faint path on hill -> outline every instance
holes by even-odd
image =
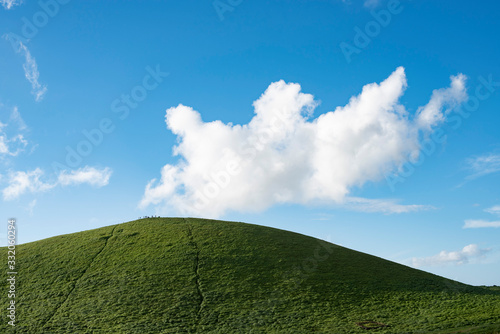
[[[192,233],[192,226],[188,224],[187,225],[188,230],[187,235],[190,241],[190,244],[192,244],[195,251],[196,256],[195,259],[195,281],[197,292],[199,296],[199,301],[197,313],[199,319],[200,318],[200,314],[203,307],[205,298],[200,287],[199,263],[199,257],[200,251],[197,244],[194,239]],[[184,218],[185,222],[189,224],[189,220],[188,218]]]
[[[75,282],[73,286],[64,300],[55,310],[51,316],[48,319],[42,326],[43,329],[51,320],[52,320],[55,315],[64,305],[66,303],[78,284],[78,283],[91,267],[95,261],[97,257],[101,254],[106,247],[110,238],[114,235],[115,228],[120,224],[116,224],[113,228],[110,235],[105,237],[105,242],[102,248],[96,254],[92,259],[89,265],[84,271],[79,278],[75,280]]]

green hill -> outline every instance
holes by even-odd
[[[299,234],[266,227],[241,223],[196,219],[170,218],[150,218],[52,238],[17,246],[16,319],[15,332],[3,312],[0,333],[141,333],[366,333],[360,325],[380,328],[368,331],[379,333],[454,333],[500,333],[500,290],[469,286],[421,271]],[[8,308],[6,270],[1,275],[3,286],[1,310]],[[4,246],[1,250],[3,263],[7,263],[7,250]]]

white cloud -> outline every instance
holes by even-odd
[[[485,209],[486,212],[497,215],[500,215],[500,205],[496,205],[490,208]]]
[[[392,199],[387,200],[375,199],[357,198],[353,197],[349,197],[344,201],[344,205],[348,208],[358,211],[369,212],[379,212],[388,214],[397,213],[404,213],[421,211],[435,209],[434,207],[426,205],[406,205],[398,204],[398,200]]]
[[[13,7],[21,4],[22,2],[22,0],[0,0],[0,4],[6,9],[9,10],[13,8]]]
[[[463,74],[451,77],[451,87],[434,90],[431,99],[427,105],[418,109],[417,114],[417,125],[423,130],[430,131],[435,126],[443,122],[445,118],[445,116],[460,104],[467,100],[467,94],[465,88],[465,77]]]
[[[464,225],[463,228],[496,228],[500,227],[500,221],[495,221],[475,220],[466,220]]]
[[[28,205],[26,208],[26,210],[29,214],[31,216],[33,215],[33,211],[37,203],[37,199],[33,199]]]
[[[23,54],[25,58],[25,62],[23,65],[24,70],[26,79],[31,83],[32,87],[32,94],[34,95],[37,102],[42,101],[43,97],[47,90],[47,86],[39,84],[39,73],[36,61],[32,56],[26,45],[19,41],[19,49],[17,52]]]
[[[16,156],[21,152],[25,150],[23,149],[27,146],[28,142],[27,142],[22,134],[19,134],[14,137],[9,139],[6,135],[5,135],[0,132],[0,155],[4,154],[12,156]],[[15,147],[15,149],[12,148]]]
[[[479,259],[486,253],[490,251],[490,249],[483,249],[479,248],[477,244],[471,244],[466,246],[462,250],[449,252],[447,251],[442,251],[438,254],[433,256],[421,258],[415,258],[417,257],[411,259],[411,264],[415,267],[442,266],[451,264],[456,265],[460,265],[468,263],[471,261],[475,261]]]
[[[26,124],[21,116],[20,112],[18,111],[18,107],[16,106],[14,107],[13,108],[10,117],[9,122],[13,122],[16,123],[19,130],[25,130],[27,129],[27,125]]]
[[[3,199],[7,201],[15,199],[26,193],[38,193],[47,191],[59,186],[63,187],[71,185],[88,184],[97,187],[101,187],[107,185],[112,172],[110,168],[105,168],[101,170],[86,166],[77,170],[72,171],[69,173],[65,171],[61,171],[57,177],[57,181],[53,182],[42,181],[41,178],[44,173],[40,168],[36,168],[35,170],[26,172],[22,171],[11,172],[7,177],[8,179],[8,186],[2,190]]]
[[[0,158],[5,155],[10,156],[16,156],[20,153],[24,151],[28,144],[28,142],[25,138],[23,132],[27,131],[27,127],[22,118],[16,106],[12,110],[9,121],[9,123],[4,123],[0,122]],[[13,126],[17,124],[17,127]]]
[[[467,169],[472,173],[466,177],[466,180],[473,180],[486,175],[498,172],[500,171],[500,155],[491,153],[484,155],[467,159],[466,164],[467,162]]]
[[[36,170],[26,172],[20,171],[10,173],[8,182],[9,184],[2,192],[4,200],[10,200],[14,199],[27,192],[33,193],[42,192],[52,189],[57,185],[55,184],[46,183],[40,180],[40,178],[43,174],[43,171],[39,168],[34,169]]]
[[[4,135],[0,135],[0,154],[8,154],[9,152],[9,150],[7,140]]]
[[[160,179],[148,182],[140,206],[156,205],[158,210],[167,212],[173,210],[181,213],[217,217],[229,210],[246,211],[259,211],[280,203],[321,204],[339,204],[365,211],[406,212],[427,209],[422,206],[404,206],[393,201],[349,198],[350,188],[361,186],[367,182],[380,180],[383,176],[396,169],[410,157],[418,157],[420,132],[427,132],[442,119],[441,115],[465,96],[465,78],[462,74],[452,78],[451,87],[434,92],[428,105],[421,109],[413,121],[399,100],[407,86],[404,68],[400,67],[380,84],[373,83],[365,86],[360,95],[352,97],[347,105],[321,115],[314,120],[309,119],[317,104],[312,95],[302,93],[300,85],[281,81],[272,83],[260,98],[254,102],[255,117],[246,125],[225,124],[220,121],[203,122],[199,113],[183,104],[166,110],[166,125],[178,138],[179,143],[174,149],[174,154],[181,157],[176,165],[167,164],[162,170]]]
[[[476,220],[471,219],[469,220],[465,220],[465,224],[464,224],[463,228],[495,228],[500,227],[500,221],[496,221]],[[486,209],[483,211],[496,215],[500,215],[500,205],[495,205],[495,206]]]
[[[58,183],[63,186],[74,185],[85,183],[93,186],[100,187],[106,186],[109,182],[109,179],[112,173],[111,169],[107,167],[101,170],[91,167],[87,166],[77,170],[73,170],[69,173],[66,171],[62,171],[59,175],[58,179]]]

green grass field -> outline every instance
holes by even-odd
[[[495,288],[469,286],[421,271],[299,234],[266,227],[241,223],[196,219],[170,218],[150,218],[52,238],[17,246],[16,326],[14,331],[7,322],[6,312],[2,312],[1,333],[141,333],[434,333],[500,333],[500,290]],[[2,287],[2,311],[8,307],[6,269],[1,273]],[[6,247],[0,249],[3,263],[8,264]],[[357,324],[363,322],[373,329],[363,329]]]

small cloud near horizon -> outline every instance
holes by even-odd
[[[471,244],[466,246],[461,250],[457,251],[451,251],[451,252],[443,250],[439,254],[432,256],[419,258],[415,257],[411,259],[411,265],[416,268],[421,267],[439,266],[454,265],[461,265],[476,261],[485,256],[483,255],[487,253],[492,250],[488,248],[479,248],[479,246],[475,244]]]

